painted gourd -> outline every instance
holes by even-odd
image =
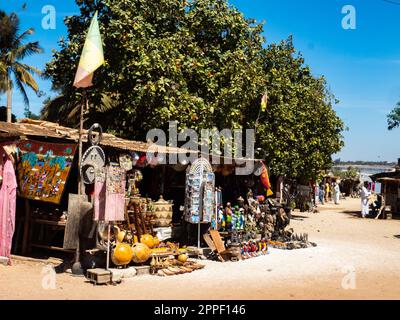
[[[184,263],[188,260],[188,256],[185,254],[180,254],[178,257],[178,261],[180,261],[180,262]]]
[[[153,240],[153,248],[156,247],[158,247],[160,245],[160,241],[158,237],[154,237]]]
[[[118,266],[122,265],[126,265],[130,263],[132,259],[133,255],[133,251],[130,245],[125,243],[118,243],[114,250],[113,249],[112,259],[113,263]]]
[[[121,243],[124,241],[126,235],[126,231],[119,231],[117,235],[117,240],[120,244]]]
[[[141,243],[136,243],[132,246],[133,252],[133,254],[132,261],[136,263],[143,263],[147,261],[150,258],[151,252],[150,248],[145,244]]]
[[[141,235],[140,242],[143,244],[147,245],[150,249],[154,247],[154,240],[153,236],[152,236],[149,234],[144,234],[142,237]]]

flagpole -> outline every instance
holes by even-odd
[[[74,81],[73,86],[77,88],[85,88],[92,86],[92,80],[94,71],[104,63],[104,59],[101,36],[97,19],[97,11],[96,11],[90,23],[89,29],[87,33],[84,45],[78,66]],[[82,159],[83,147],[83,135],[84,109],[88,110],[88,99],[86,90],[84,89],[82,93],[82,99],[79,122],[79,144],[78,167],[78,201],[79,211],[81,211],[82,197],[84,193],[81,172],[80,168]],[[79,237],[76,252],[76,257],[75,264],[76,268],[81,270],[80,261],[80,254]]]
[[[86,93],[86,89],[83,92],[83,99],[81,104],[80,117],[79,134],[78,167],[78,204],[79,212],[81,212],[82,198],[82,193],[83,193],[81,172],[80,167],[82,159],[83,143],[82,139],[83,135],[83,124],[84,106],[88,104]],[[77,275],[82,275],[83,271],[80,262],[80,237],[78,236],[77,246],[75,253],[75,262],[73,268],[73,272]]]
[[[83,148],[83,123],[84,111],[84,107],[85,105],[87,109],[88,103],[86,91],[85,89],[83,92],[83,99],[81,105],[80,116],[79,137],[79,151],[78,164],[78,168],[80,169],[80,165],[82,160]],[[83,192],[82,187],[82,181],[81,170],[79,170],[78,171],[78,195],[81,196]]]

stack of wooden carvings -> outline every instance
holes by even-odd
[[[202,269],[206,266],[193,261],[187,261],[187,255],[186,258],[182,258],[181,255],[177,259],[169,257],[165,258],[153,256],[150,266],[151,270],[151,274],[161,276],[169,276],[187,273],[190,273],[196,270]]]

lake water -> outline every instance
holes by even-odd
[[[369,177],[369,176],[374,174],[393,171],[394,169],[393,167],[385,166],[365,166],[359,165],[361,166],[352,166],[361,172],[360,173],[361,181],[371,181]],[[339,170],[346,171],[348,168],[348,166],[334,166],[334,169]]]

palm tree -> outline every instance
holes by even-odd
[[[25,104],[29,109],[29,101],[25,87],[29,87],[37,94],[39,89],[33,75],[41,75],[41,71],[22,62],[23,59],[33,54],[43,52],[38,42],[24,42],[26,37],[34,33],[32,27],[19,35],[19,29],[20,25],[18,16],[14,13],[7,15],[4,11],[0,11],[0,29],[2,30],[0,36],[0,92],[7,92],[7,122],[11,122],[12,97],[14,86],[18,89],[22,96]]]
[[[62,125],[76,127],[79,123],[79,115],[82,103],[82,94],[75,92],[75,96],[62,94],[52,99],[48,98],[43,102],[43,106],[40,112],[40,119],[53,122],[56,122]],[[115,94],[108,92],[101,93],[99,97],[90,96],[88,108],[85,112],[85,120],[91,120],[97,122],[94,120],[102,119],[102,124],[107,123],[107,118],[112,112],[116,110],[120,104],[120,99],[119,94]],[[112,120],[111,116],[108,120]]]

